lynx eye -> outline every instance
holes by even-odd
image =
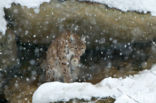
[[[62,62],[62,65],[66,65],[66,63]]]

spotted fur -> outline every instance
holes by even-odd
[[[80,63],[79,64],[80,58],[85,51],[86,47],[84,38],[80,38],[78,35],[74,34],[67,32],[69,33],[64,33],[55,39],[51,44],[48,49],[46,59],[47,64],[46,71],[46,80],[49,81],[59,81],[68,82],[72,82],[76,79],[77,79]]]

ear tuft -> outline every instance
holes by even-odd
[[[86,38],[87,37],[83,36],[82,35],[81,40],[86,43]]]

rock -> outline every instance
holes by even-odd
[[[8,21],[9,25],[11,25],[13,29],[15,34],[20,37],[20,39],[24,42],[31,42],[35,43],[46,44],[50,43],[53,38],[55,38],[55,36],[60,34],[65,31],[71,31],[75,33],[80,35],[84,35],[87,37],[87,41],[88,47],[96,46],[97,44],[100,45],[106,45],[110,43],[116,43],[138,41],[149,41],[156,37],[156,17],[154,17],[149,14],[139,14],[135,12],[129,12],[125,13],[115,9],[111,9],[101,4],[81,2],[76,1],[72,0],[61,2],[58,0],[53,0],[49,3],[43,3],[38,10],[36,7],[35,9],[31,8],[23,7],[17,4],[12,4],[12,7],[8,9],[5,9],[6,18]]]
[[[153,42],[153,44],[149,43],[151,42],[144,43],[146,42],[137,42],[139,43],[135,43],[128,46],[130,47],[122,48],[115,48],[111,46],[103,49],[102,48],[98,49],[100,50],[92,49],[86,51],[85,55],[82,56],[81,62],[85,65],[83,69],[81,69],[79,78],[81,79],[79,80],[90,82],[95,84],[99,82],[105,78],[110,77],[118,78],[121,77],[125,77],[129,75],[134,75],[138,73],[143,70],[147,69],[151,69],[152,65],[154,65],[156,62],[156,47]],[[121,44],[120,45],[121,47],[125,47]]]
[[[114,103],[115,101],[115,99],[110,97],[106,98],[97,98],[93,97],[92,99],[91,97],[91,100],[77,99],[72,99],[66,102],[62,101],[58,102],[53,102],[56,103],[89,103],[87,102],[91,103],[89,102],[93,103],[91,102],[96,103]]]
[[[105,61],[109,61],[109,59],[121,57],[119,59],[130,60],[132,64],[136,62],[139,65],[146,67],[146,63],[147,59],[153,56],[153,60],[151,61],[156,61],[154,58],[155,54],[152,44],[152,40],[155,40],[156,36],[156,17],[154,17],[149,14],[141,14],[134,12],[127,12],[125,13],[115,9],[111,9],[101,4],[81,2],[74,0],[69,0],[62,2],[58,0],[53,0],[49,3],[44,3],[40,5],[39,9],[35,8],[35,9],[31,8],[23,7],[17,4],[12,4],[11,8],[5,9],[6,18],[9,26],[10,26],[21,42],[26,43],[30,42],[30,43],[39,45],[41,44],[45,45],[49,44],[54,40],[56,36],[60,35],[63,31],[71,31],[79,35],[85,35],[87,43],[87,50],[92,52],[92,49],[96,49],[99,53],[94,53],[90,55],[86,51],[85,56],[82,61],[85,60],[87,61],[86,64],[89,63],[91,64],[89,60],[94,56],[93,61],[97,61],[102,59]],[[101,50],[103,54],[101,56]]]
[[[28,83],[27,81],[19,79],[13,79],[8,83],[9,84],[5,86],[5,93],[4,91],[6,99],[10,102],[8,103],[32,103],[32,97],[33,93],[37,88],[37,86],[31,83]]]
[[[5,36],[4,34],[3,36],[0,32],[0,95],[3,94],[3,85],[5,84],[4,82],[6,78],[6,74],[9,74],[9,72],[14,72],[14,70],[15,72],[14,67],[17,66],[17,48],[15,38],[15,36],[11,29],[7,29]]]
[[[0,69],[4,70],[2,69],[13,66],[16,64],[17,64],[17,59],[16,61],[17,57],[17,49],[16,45],[15,36],[13,32],[9,29],[7,30],[5,35],[2,35],[0,32]]]

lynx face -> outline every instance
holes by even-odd
[[[86,48],[85,39],[84,37],[80,38],[78,35],[74,34],[70,36],[69,44],[70,42],[69,48],[69,52],[71,52],[74,56],[78,57],[78,61],[79,60],[81,55],[85,52]]]

